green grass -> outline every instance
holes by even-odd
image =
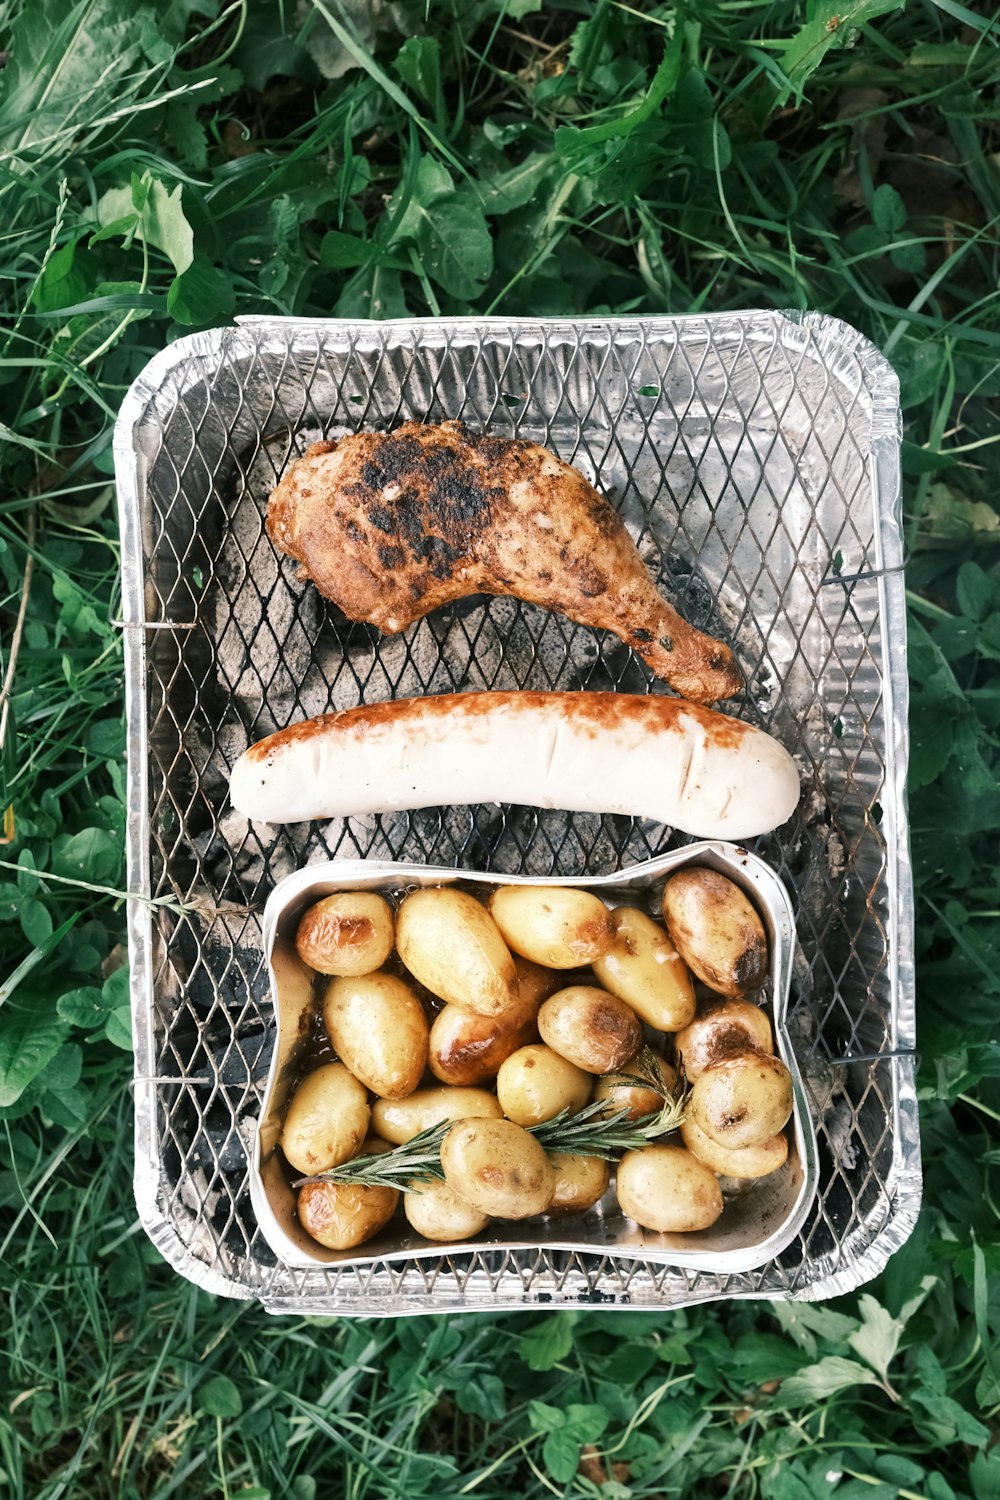
[[[573,1495],[866,1500],[989,1500],[1000,1493],[1000,1235],[998,1223],[1000,832],[1000,553],[1000,201],[997,15],[950,1],[692,1],[681,15],[667,5],[483,0],[350,6],[184,0],[139,11],[120,0],[16,0],[0,9],[8,60],[0,76],[0,639],[6,676],[25,595],[2,767],[14,838],[0,849],[0,1201],[7,1360],[0,1371],[0,1492],[15,1497],[313,1497]],[[164,1267],[137,1227],[131,1194],[128,1018],[122,948],[123,820],[122,678],[110,426],[130,379],[170,337],[250,311],[322,315],[676,313],[750,306],[814,307],[851,321],[892,357],[902,379],[913,694],[911,808],[918,901],[920,1079],[926,1199],[917,1233],[874,1285],[827,1308],[724,1304],[653,1316],[595,1312],[354,1324],[282,1319],[197,1292]],[[872,1379],[829,1391],[830,1359],[860,1360]]]

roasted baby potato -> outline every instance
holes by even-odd
[[[626,1003],[596,986],[576,985],[559,991],[543,1003],[538,1014],[538,1029],[543,1041],[556,1052],[589,1073],[602,1074],[618,1070],[638,1052],[644,1040],[638,1019]]]
[[[441,1150],[441,1161],[447,1183],[460,1198],[491,1217],[519,1220],[545,1212],[551,1203],[555,1189],[555,1172],[544,1150],[535,1138],[519,1126],[505,1119],[469,1119],[458,1122],[445,1136]]]
[[[424,1180],[414,1182],[411,1190],[403,1194],[403,1208],[405,1216],[413,1229],[426,1238],[438,1242],[447,1242],[467,1239],[481,1232],[489,1224],[489,1216],[462,1200],[446,1182]]]
[[[549,1158],[556,1175],[554,1196],[547,1211],[550,1215],[564,1216],[585,1212],[601,1199],[607,1191],[610,1179],[610,1169],[607,1162],[596,1157],[554,1152]]]
[[[308,1233],[321,1244],[331,1249],[344,1250],[358,1246],[381,1230],[394,1213],[399,1197],[397,1189],[377,1186],[363,1186],[351,1183],[318,1183],[304,1185],[299,1191],[297,1205],[299,1220]]]
[[[381,896],[373,892],[345,891],[325,897],[308,908],[299,920],[295,941],[296,950],[303,962],[321,974],[343,976],[365,975],[379,969],[392,951],[394,939],[394,922],[391,908]]]
[[[718,1175],[743,1181],[768,1175],[784,1165],[788,1155],[788,1141],[783,1133],[776,1134],[760,1144],[733,1150],[721,1146],[701,1130],[693,1118],[687,1118],[680,1128],[681,1138],[689,1151]]]
[[[549,1120],[566,1108],[577,1112],[589,1101],[593,1081],[591,1075],[545,1045],[530,1045],[520,1048],[504,1061],[497,1075],[497,1096],[504,1115],[518,1124],[527,1127]]]
[[[616,1189],[621,1211],[644,1228],[661,1232],[691,1232],[711,1227],[723,1212],[723,1197],[714,1173],[682,1146],[659,1144],[625,1154],[617,1167]]]
[[[413,890],[402,901],[396,914],[396,945],[399,956],[409,972],[433,994],[447,1002],[494,1018],[516,1010],[517,989],[514,961],[496,925],[486,908],[472,896],[451,886]]]
[[[502,1115],[501,1107],[495,1096],[483,1090],[442,1086],[419,1090],[400,1100],[376,1099],[372,1109],[372,1127],[380,1136],[396,1145],[402,1144],[429,1127],[447,1121],[478,1117],[499,1119]]]
[[[660,1031],[675,1032],[688,1024],[694,1016],[696,1005],[693,983],[687,968],[666,932],[640,910],[620,906],[611,913],[614,930],[614,940],[604,954],[593,960],[593,972],[604,988],[626,1002],[641,1020]]]
[[[324,1024],[337,1054],[357,1079],[378,1095],[388,1098],[404,1098],[418,1087],[427,1065],[429,1027],[423,1008],[411,988],[399,978],[380,972],[363,976],[334,978],[326,988],[323,1005]]]
[[[537,1037],[537,1026],[533,1015],[520,1025],[509,1027],[498,1018],[489,1017],[447,1004],[434,1020],[430,1030],[429,1065],[431,1072],[443,1083],[462,1086],[474,1085],[495,1077],[504,1061],[513,1053]]]
[[[574,889],[543,886],[512,886],[499,889],[490,897],[489,909],[510,950],[536,963],[555,969],[572,969],[592,962],[610,947],[614,933],[611,913],[596,895]]]
[[[295,1170],[305,1175],[315,1175],[342,1163],[356,1154],[368,1130],[370,1114],[366,1089],[341,1062],[325,1065],[306,1075],[295,1089],[286,1113],[281,1144],[286,1159]]]
[[[514,960],[516,977],[516,993],[508,1010],[500,1017],[488,1017],[455,1005],[446,1005],[435,1019],[430,1034],[429,1065],[433,1074],[443,1082],[458,1085],[473,1085],[495,1077],[501,1064],[517,1049],[537,1039],[536,1015],[541,1002],[561,986],[561,975],[517,956]]]
[[[733,999],[716,1002],[704,1008],[696,1018],[675,1037],[675,1045],[678,1061],[683,1064],[687,1080],[692,1083],[705,1069],[734,1056],[753,1050],[769,1055],[773,1053],[773,1034],[767,1014],[758,1006],[745,1000]]]
[[[738,998],[760,987],[768,972],[768,946],[762,923],[750,900],[732,880],[708,868],[686,868],[667,879],[663,897],[663,911],[670,937],[690,970],[710,988],[727,997]]]
[[[677,1075],[673,1066],[651,1048],[643,1048],[632,1060],[615,1071],[623,1078],[634,1078],[636,1083],[618,1082],[611,1078],[599,1078],[594,1089],[594,1098],[607,1100],[605,1115],[610,1117],[624,1110],[628,1110],[628,1118],[634,1120],[658,1111],[663,1107],[664,1097],[642,1081],[641,1070],[644,1066],[652,1066],[658,1074],[667,1093],[676,1087]]]
[[[736,1150],[761,1145],[783,1129],[793,1111],[792,1075],[779,1059],[754,1052],[735,1057],[707,1069],[693,1083],[687,1112],[705,1135],[727,1149]]]

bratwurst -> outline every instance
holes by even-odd
[[[743,839],[771,830],[791,816],[799,797],[799,777],[790,754],[766,732],[717,712],[675,698],[607,693],[526,691],[446,694],[368,705],[311,719],[278,732],[250,747],[234,764],[230,787],[233,806],[253,820],[280,823],[431,806],[498,802],[648,817],[702,838]]]

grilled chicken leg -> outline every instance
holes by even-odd
[[[296,559],[321,592],[352,619],[375,624],[385,633],[397,633],[442,604],[477,593],[508,595],[561,612],[572,620],[615,633],[682,696],[702,703],[729,697],[743,685],[729,647],[695,630],[658,594],[617,512],[578,472],[535,442],[475,434],[456,420],[434,425],[408,422],[390,434],[368,432],[311,445],[271,493],[266,526],[276,548]]]

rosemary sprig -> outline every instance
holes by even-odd
[[[682,1067],[679,1073],[677,1085],[672,1086],[667,1083],[660,1068],[660,1062],[655,1053],[648,1045],[644,1045],[631,1064],[635,1071],[628,1073],[615,1073],[603,1075],[600,1080],[601,1084],[632,1088],[641,1085],[660,1095],[664,1100],[685,1092],[685,1081]]]
[[[549,1120],[528,1128],[548,1153],[587,1155],[613,1161],[626,1151],[641,1149],[678,1128],[684,1121],[687,1098],[682,1079],[674,1092],[667,1087],[651,1053],[650,1086],[663,1096],[664,1106],[656,1113],[633,1121],[626,1110],[607,1116],[608,1100],[595,1100],[575,1113],[565,1109]],[[297,1188],[312,1183],[350,1183],[361,1186],[380,1186],[409,1191],[418,1179],[444,1180],[440,1157],[441,1144],[455,1121],[448,1121],[429,1127],[393,1150],[382,1153],[366,1153],[317,1175],[299,1179],[292,1185]],[[634,1075],[607,1075],[608,1079],[636,1084]]]
[[[660,1112],[633,1120],[626,1109],[608,1117],[605,1112],[609,1103],[605,1100],[594,1101],[575,1113],[564,1111],[550,1120],[529,1129],[548,1153],[594,1156],[607,1160],[615,1160],[626,1151],[641,1149],[662,1137],[675,1131],[685,1120],[686,1097],[667,1094]]]
[[[361,1186],[378,1186],[409,1190],[414,1178],[444,1180],[439,1151],[444,1138],[455,1121],[446,1121],[427,1128],[402,1145],[384,1153],[364,1153],[322,1173],[299,1179],[292,1184],[295,1188],[314,1183],[350,1183]]]

